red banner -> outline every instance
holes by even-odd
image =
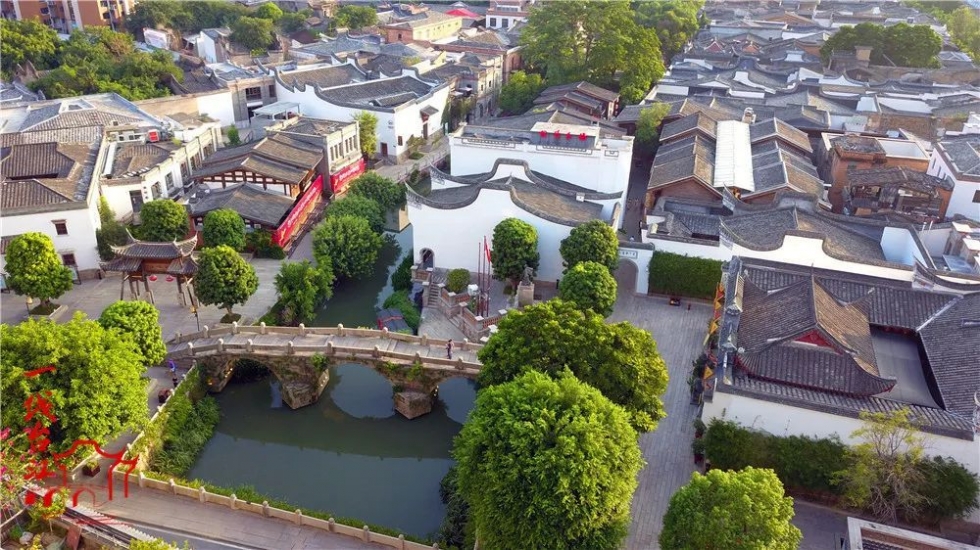
[[[330,175],[330,183],[333,194],[339,194],[345,192],[352,181],[358,176],[365,172],[366,165],[364,159],[362,158],[356,162],[347,166],[335,173]]]
[[[284,246],[289,240],[309,213],[314,209],[321,196],[323,187],[323,176],[319,174],[314,181],[297,201],[288,215],[285,221],[277,228],[273,234],[273,242],[280,246]]]

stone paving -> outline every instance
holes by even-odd
[[[633,499],[631,524],[626,546],[627,550],[650,550],[658,547],[658,539],[662,526],[662,519],[673,492],[688,482],[695,468],[691,446],[694,436],[693,422],[698,414],[698,406],[691,405],[687,382],[692,362],[700,352],[711,313],[710,305],[693,302],[689,311],[686,302],[679,307],[670,307],[666,297],[641,296],[623,292],[618,299],[610,322],[627,321],[652,333],[657,342],[658,350],[667,364],[670,378],[664,400],[668,417],[660,421],[656,431],[640,436],[640,446],[647,465],[639,474],[639,485]]]

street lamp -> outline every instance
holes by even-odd
[[[195,305],[191,305],[191,310],[194,315],[196,320],[197,328],[198,332],[202,331],[201,330],[200,322],[197,308]]]
[[[33,301],[32,297],[28,296],[26,298],[26,305],[29,316],[31,311],[32,307]]]

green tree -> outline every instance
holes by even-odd
[[[872,48],[871,62],[875,64],[893,64],[906,67],[939,67],[937,56],[942,46],[942,38],[927,25],[910,25],[903,23],[888,27],[869,23],[862,23],[854,27],[844,26],[826,41],[821,49],[821,55],[825,61],[829,60],[834,51],[850,52],[857,46],[868,46]]]
[[[4,472],[0,480],[0,510],[6,511],[17,509],[21,506],[20,496],[32,475],[33,466],[32,465],[33,459],[26,433],[19,433],[12,436],[9,428],[2,428],[0,432],[0,471]]]
[[[313,16],[313,11],[309,9],[305,9],[297,12],[284,13],[276,22],[282,32],[288,34],[296,32],[302,29],[306,26],[306,20]]]
[[[570,268],[583,261],[593,261],[605,266],[611,272],[616,270],[619,261],[618,252],[619,241],[615,231],[606,223],[600,220],[593,220],[572,229],[568,237],[562,240],[560,244],[560,252],[566,268]]]
[[[367,277],[373,272],[382,243],[382,237],[371,229],[368,219],[352,216],[330,216],[313,231],[313,252],[318,264],[323,264],[325,258],[330,261],[336,276],[351,279]]]
[[[665,0],[654,2],[641,2],[636,4],[636,21],[642,26],[656,30],[665,60],[669,61],[674,55],[682,52],[687,42],[693,38],[700,28],[698,13],[704,4],[703,0]]]
[[[958,47],[971,56],[975,61],[980,58],[980,19],[972,8],[965,5],[961,5],[950,14],[947,25],[948,31],[953,41]]]
[[[105,308],[97,322],[105,329],[118,329],[132,338],[143,357],[143,363],[148,366],[160,364],[165,357],[167,352],[162,333],[162,328],[159,322],[159,312],[155,306],[143,301],[118,301]]]
[[[259,6],[254,12],[255,17],[275,21],[282,17],[284,14],[283,10],[278,6],[272,2],[268,2]]]
[[[230,26],[232,32],[230,37],[232,41],[239,44],[249,50],[267,50],[272,43],[274,38],[273,35],[274,25],[271,20],[255,17],[241,17]]]
[[[636,142],[640,149],[652,152],[658,146],[659,130],[664,118],[670,111],[670,105],[662,102],[657,102],[641,110],[637,123],[636,138]]]
[[[528,223],[516,218],[507,218],[496,225],[493,234],[493,248],[491,252],[493,275],[497,280],[510,280],[515,286],[522,276],[526,267],[530,267],[536,270],[539,265],[539,254],[537,248],[538,238],[536,229]]]
[[[367,158],[372,157],[375,153],[377,146],[377,127],[378,119],[374,114],[367,111],[362,111],[357,114],[352,116],[352,120],[358,123],[359,131],[360,147],[362,154]]]
[[[115,255],[112,250],[112,246],[121,246],[125,244],[128,238],[125,227],[116,220],[114,211],[111,208],[105,196],[102,196],[98,205],[98,210],[102,227],[96,230],[96,238],[99,255],[101,260],[106,261],[113,259]]]
[[[246,227],[243,219],[236,211],[225,208],[211,211],[204,217],[202,236],[206,246],[213,246],[226,245],[237,251],[243,250],[245,246],[246,234]]]
[[[346,5],[340,7],[337,11],[334,17],[334,23],[337,28],[348,28],[356,30],[366,27],[369,27],[377,24],[377,12],[373,7],[367,6]]]
[[[666,72],[662,56],[638,55],[635,59],[627,64],[620,80],[620,94],[623,102],[630,105],[640,103],[647,95],[656,81]],[[631,36],[631,51],[640,52],[660,52],[660,42],[656,30],[636,27]]]
[[[639,432],[654,431],[658,420],[666,416],[661,397],[667,388],[668,376],[666,364],[659,354],[655,342],[649,333],[626,322],[607,324],[601,315],[577,308],[572,304],[555,299],[509,313],[500,320],[498,331],[477,354],[483,365],[478,381],[482,387],[505,383],[532,369],[557,378],[567,368],[578,378],[596,388],[615,403],[624,407],[632,416],[631,422]]]
[[[499,98],[500,108],[507,113],[516,114],[523,113],[532,108],[534,100],[544,88],[544,84],[540,75],[536,74],[528,74],[523,71],[516,71],[510,75],[508,82],[501,87]]]
[[[57,421],[50,426],[51,451],[65,451],[77,439],[91,439],[104,444],[127,429],[140,427],[148,417],[143,358],[132,338],[115,330],[105,330],[97,321],[87,320],[80,311],[68,322],[61,324],[45,321],[28,320],[15,326],[0,325],[0,390],[5,404],[0,413],[1,424],[15,433],[21,433],[27,425],[25,403],[29,396],[51,392],[47,398],[52,404]],[[57,369],[28,378],[24,373],[50,365]],[[50,424],[45,417],[42,422]]]
[[[8,245],[5,256],[6,283],[17,294],[40,299],[45,306],[49,306],[52,299],[56,299],[72,288],[72,274],[69,268],[63,266],[50,238],[42,233],[30,232],[14,237]]]
[[[565,273],[560,282],[559,289],[559,298],[574,304],[580,308],[591,310],[605,317],[612,314],[617,294],[617,283],[608,269],[602,264],[590,261],[584,261],[576,264]]]
[[[739,471],[710,470],[705,476],[695,472],[690,482],[673,495],[664,519],[664,527],[659,540],[662,550],[687,550],[696,548],[706,550],[796,550],[803,535],[791,522],[794,512],[792,498],[784,496],[783,484],[772,470],[748,467]]]
[[[10,79],[15,65],[21,65],[30,60],[38,70],[45,70],[53,67],[56,60],[56,53],[60,44],[57,34],[54,30],[35,19],[28,19],[19,21],[0,19],[0,33],[4,39],[0,43],[0,67],[4,76]]]
[[[619,548],[627,532],[632,495],[637,485],[636,477],[643,464],[635,433],[625,413],[596,390],[570,376],[554,380],[532,371],[509,383],[479,391],[475,407],[456,440],[453,455],[458,462],[458,487],[470,508],[481,546],[488,550],[526,548],[541,550],[610,550]]]
[[[275,280],[275,284],[280,303],[282,307],[281,320],[286,324],[307,323],[313,320],[315,313],[315,308],[324,300],[329,299],[332,295],[332,285],[334,281],[333,271],[328,259],[324,258],[316,267],[306,259],[300,262],[283,262]]]
[[[183,239],[189,232],[189,220],[187,212],[183,206],[170,199],[157,199],[144,204],[140,212],[141,224],[139,231],[141,239],[156,242],[170,242]]]
[[[900,514],[907,518],[917,518],[925,499],[918,489],[924,485],[925,480],[921,467],[925,454],[925,445],[922,437],[914,424],[908,407],[889,413],[863,411],[861,415],[864,425],[852,433],[852,437],[862,442],[850,447],[851,463],[850,467],[838,473],[846,504],[868,510],[880,520],[894,525]]]
[[[400,208],[406,203],[406,191],[404,185],[389,178],[381,176],[375,172],[367,172],[354,180],[351,185],[348,194],[352,196],[362,196],[373,200],[381,207],[383,214]]]
[[[379,234],[383,233],[384,229],[384,216],[379,204],[372,199],[359,195],[349,195],[341,199],[333,202],[326,208],[326,216],[330,217],[351,216],[362,218],[368,221],[372,231]]]
[[[236,126],[230,126],[227,131],[227,137],[229,145],[233,147],[236,146],[241,145],[241,140],[239,131]]]
[[[195,293],[203,305],[217,305],[226,309],[229,319],[234,315],[232,309],[235,304],[244,304],[258,288],[258,279],[254,268],[243,259],[233,248],[223,245],[204,249],[200,253],[198,261],[199,269],[194,281]]]
[[[612,84],[618,71],[624,71],[624,78],[629,75],[630,90],[649,89],[653,81],[645,82],[646,78],[659,78],[663,71],[663,63],[656,32],[649,32],[637,25],[628,0],[576,1],[542,2],[532,6],[526,25],[521,34],[522,56],[532,67],[543,71],[549,83],[553,85],[583,79],[603,86]]]

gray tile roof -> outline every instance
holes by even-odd
[[[0,197],[0,206],[4,210],[4,214],[13,214],[18,209],[36,207],[47,207],[57,205],[63,205],[77,202],[73,197],[76,186],[71,180],[49,180],[41,181],[34,179],[14,181],[6,180],[0,182],[1,193]]]
[[[222,149],[209,156],[202,166],[192,174],[192,178],[197,180],[217,175],[231,170],[244,169],[291,184],[301,184],[311,172],[317,169],[323,156],[322,148],[284,134],[279,133],[256,141],[236,147]]]
[[[879,142],[874,137],[854,135],[845,135],[833,138],[830,141],[833,147],[845,152],[849,152],[871,154],[885,154],[885,151]]]
[[[937,189],[953,190],[953,184],[950,180],[928,175],[924,173],[912,170],[905,167],[890,167],[877,169],[851,170],[847,172],[847,183],[848,187],[863,186],[884,186],[888,187],[895,186],[925,193],[935,194]]]
[[[383,107],[392,107],[408,102],[426,95],[436,88],[436,84],[424,82],[411,76],[399,76],[399,77],[368,81],[324,90],[317,92],[318,96],[332,103],[340,104]]]
[[[115,178],[123,177],[140,173],[155,167],[168,158],[171,152],[171,148],[161,144],[154,143],[122,142],[117,144],[116,152],[113,158],[111,176]]]
[[[286,72],[280,72],[278,76],[280,81],[289,88],[303,90],[307,86],[326,88],[341,86],[356,82],[363,82],[367,80],[367,75],[355,66],[347,64],[333,66],[307,70],[298,70]]]
[[[605,102],[616,102],[619,98],[619,94],[584,81],[553,86],[547,88],[541,92],[540,97],[547,97],[554,96],[559,97],[567,93],[575,93],[582,94],[591,98]]]
[[[236,211],[245,219],[255,221],[271,227],[278,227],[283,218],[289,213],[295,202],[293,198],[285,196],[280,193],[271,193],[248,184],[243,183],[222,189],[208,189],[204,186],[197,186],[188,193],[189,199],[187,205],[187,209],[192,216],[203,216],[214,210],[226,208]]]
[[[965,135],[965,136],[943,139],[937,146],[939,152],[952,164],[952,168],[960,174],[976,177],[980,177],[980,135]]]
[[[980,389],[980,375],[976,358],[980,355],[980,291],[958,295],[913,288],[910,282],[737,257],[730,262],[729,281],[741,281],[742,314],[726,313],[720,338],[727,338],[727,330],[737,330],[736,345],[742,347],[743,327],[748,325],[749,342],[764,342],[785,332],[782,316],[792,315],[780,309],[769,311],[751,305],[791,290],[799,294],[809,284],[818,284],[832,301],[825,304],[831,308],[855,308],[841,330],[853,330],[859,314],[866,316],[866,324],[874,327],[904,329],[915,333],[924,353],[923,366],[927,380],[934,379],[934,394],[939,408],[911,406],[917,417],[931,431],[972,439],[973,433],[971,419],[975,405],[974,396]],[[815,369],[812,358],[786,356],[781,366],[773,364],[769,368],[780,370],[765,377],[753,376],[752,372],[737,371],[730,384],[719,384],[719,391],[747,394],[760,398],[843,415],[856,416],[862,410],[892,410],[908,405],[889,399],[888,393],[871,396],[863,396],[834,385],[799,384],[797,378]],[[740,294],[729,284],[728,297],[729,303]],[[816,372],[817,379],[825,379],[825,373]],[[842,323],[845,317],[841,315],[835,323]]]
[[[171,260],[190,256],[197,244],[197,235],[180,241],[164,242],[154,242],[137,240],[127,231],[128,238],[126,245],[110,247],[118,257],[133,259],[148,259]]]

